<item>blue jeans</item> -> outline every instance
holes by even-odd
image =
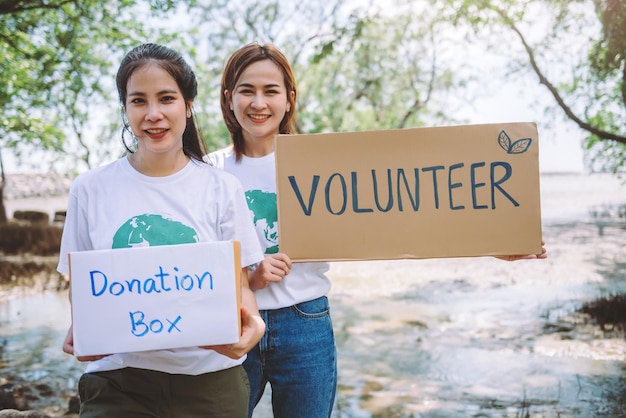
[[[247,372],[250,386],[249,418],[254,408],[262,397],[266,384],[270,382],[272,393],[272,407],[275,418],[317,418],[330,417],[334,403],[337,381],[337,371],[336,350],[328,300],[325,296],[314,300],[275,310],[260,310],[267,327],[265,334],[259,343],[248,354],[244,367]]]

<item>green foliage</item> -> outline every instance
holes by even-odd
[[[296,2],[288,0],[267,1],[245,0],[236,2],[221,0],[197,0],[189,12],[189,26],[195,29],[189,33],[189,44],[194,45],[197,59],[194,66],[201,81],[199,88],[199,97],[193,105],[200,116],[201,126],[210,149],[216,149],[229,143],[230,139],[223,123],[219,105],[221,73],[228,57],[237,49],[246,44],[253,42],[263,43],[268,42],[276,44],[287,56],[294,65],[301,63],[306,67],[311,49],[326,29],[338,16],[337,10],[342,2],[338,0],[327,2]],[[303,74],[297,72],[298,82],[302,82]],[[305,98],[300,95],[297,100],[301,104]],[[298,94],[305,90],[299,89]],[[305,114],[298,115],[306,118]]]
[[[23,1],[5,2],[0,9],[0,53],[3,59],[0,63],[0,111],[3,116],[0,126],[0,147],[11,149],[17,157],[31,155],[32,151],[41,149],[64,154],[69,154],[91,166],[88,146],[81,137],[89,120],[91,110],[110,99],[112,84],[102,81],[109,79],[122,54],[132,46],[152,37],[150,30],[144,27],[138,16],[147,16],[171,10],[176,3],[172,1],[154,1],[143,3],[133,0],[90,0],[82,1],[52,0],[44,2],[27,2]]]
[[[334,36],[319,46],[306,68],[297,67],[304,76],[301,84],[304,94],[315,95],[313,100],[305,100],[300,103],[307,116],[303,123],[306,130],[314,132],[327,131],[344,131],[405,128],[455,121],[452,113],[445,113],[447,92],[461,85],[462,76],[452,76],[454,64],[450,62],[450,67],[439,64],[445,62],[440,56],[443,43],[436,33],[437,29],[433,26],[434,16],[425,9],[421,9],[410,2],[397,2],[397,13],[372,12],[362,17],[351,15],[347,22],[333,28]]]
[[[505,0],[447,0],[433,4],[445,4],[440,10],[443,19],[458,25],[469,23],[477,37],[484,37],[491,49],[510,58],[512,74],[517,74],[520,68],[531,69],[555,99],[549,107],[560,109],[565,118],[579,127],[587,135],[584,142],[589,169],[616,172],[623,171],[626,165],[626,3],[621,0],[527,0],[523,1]]]
[[[114,72],[125,50],[145,40],[167,43],[183,52],[195,67],[200,83],[194,110],[210,149],[220,148],[230,142],[219,109],[221,71],[228,56],[238,47],[251,42],[273,42],[290,58],[298,79],[298,111],[300,132],[350,131],[412,127],[465,122],[456,116],[459,107],[472,103],[467,87],[480,71],[453,53],[468,36],[468,46],[482,46],[507,59],[511,84],[527,69],[531,69],[556,99],[549,107],[562,109],[562,113],[588,133],[586,145],[599,168],[617,170],[624,166],[624,129],[626,125],[625,48],[626,7],[623,1],[607,0],[437,0],[372,2],[367,6],[336,0],[326,2],[196,0],[180,2],[172,0],[68,0],[28,1],[0,2],[0,52],[5,59],[0,63],[0,147],[29,158],[35,150],[45,149],[50,160],[81,171],[116,156],[119,151],[120,119],[113,82]],[[481,56],[471,58],[480,65]]]
[[[155,24],[156,17],[176,11],[179,3],[172,0],[54,0],[40,1],[13,0],[0,2],[0,115],[0,149],[11,153],[22,165],[45,172],[51,170],[56,162],[64,172],[78,172],[99,164],[113,153],[113,149],[122,150],[118,142],[114,148],[112,138],[119,137],[119,119],[119,112],[113,120],[106,110],[115,97],[114,72],[123,54],[131,47],[149,40],[159,42],[175,42],[177,37]],[[3,191],[4,184],[0,184],[0,221],[6,221]],[[0,161],[1,175],[4,180],[4,164]]]
[[[205,118],[219,124],[210,124],[205,131],[208,137],[228,140],[221,123],[221,115],[214,117],[211,113],[219,99],[219,81],[224,63],[233,50],[251,42],[272,42],[282,50],[292,63],[298,82],[298,105],[299,131],[304,133],[399,128],[454,121],[453,115],[448,111],[447,94],[461,84],[461,77],[453,76],[455,64],[442,59],[437,55],[445,35],[437,36],[431,23],[435,16],[424,6],[428,2],[395,1],[392,8],[383,8],[380,2],[371,7],[350,7],[348,3],[338,0],[323,2],[294,2],[289,0],[225,2],[226,1],[197,1],[197,7],[191,15],[198,35],[192,43],[199,47],[200,78],[206,80],[200,95]]]
[[[606,132],[623,132],[626,124],[626,1],[602,1],[596,0],[596,10],[598,18],[602,26],[602,36],[593,40],[589,55],[589,69],[590,77],[589,84],[593,86],[594,106],[588,106],[586,110],[590,124]],[[613,140],[605,140],[597,134],[587,135],[584,145],[588,151],[587,156],[590,167],[615,173],[621,172],[626,166],[626,142]]]
[[[623,70],[626,59],[626,2],[618,0],[606,0],[604,1],[596,0],[596,10],[600,21],[602,25],[602,32],[603,36],[595,41],[590,56],[591,67],[596,71],[600,77],[609,75],[613,72]]]

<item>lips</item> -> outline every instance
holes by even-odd
[[[248,115],[252,121],[258,122],[262,122],[268,120],[270,117],[270,115],[260,114],[250,114]]]
[[[163,128],[154,128],[152,129],[146,129],[145,132],[151,135],[157,135],[163,133],[167,131],[167,129]]]
[[[164,138],[167,134],[169,131],[169,129],[163,128],[154,128],[150,129],[145,129],[144,131],[147,137],[148,137],[153,140],[160,140]]]

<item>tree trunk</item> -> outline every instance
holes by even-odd
[[[4,180],[0,186],[0,225],[6,224],[7,222],[7,216],[4,199]]]
[[[4,198],[4,190],[6,183],[6,177],[5,175],[1,151],[0,154],[0,225],[7,224],[7,216]]]

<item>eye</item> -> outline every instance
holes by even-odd
[[[144,103],[144,100],[141,98],[136,97],[136,98],[131,99],[130,102],[132,104],[140,104]]]
[[[163,96],[161,99],[161,101],[166,103],[173,102],[175,99],[175,97],[171,96]]]
[[[242,89],[238,91],[240,92],[239,93],[243,95],[253,95],[254,93],[252,89]]]

